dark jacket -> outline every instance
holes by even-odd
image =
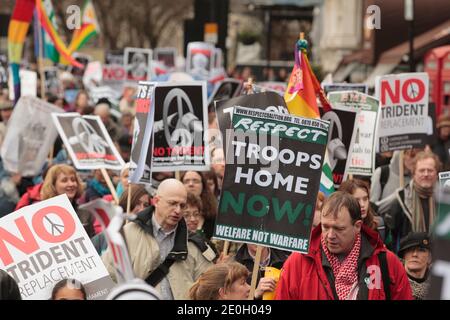
[[[281,269],[284,263],[291,253],[290,252],[272,248],[268,248],[270,249],[270,258],[269,262],[267,266],[274,267],[278,269]],[[247,244],[243,244],[238,250],[234,258],[238,262],[244,265],[249,271],[251,273],[253,272],[254,263],[254,259],[250,255],[247,248]],[[264,276],[264,268],[259,268],[257,283],[259,283],[260,278]],[[251,274],[246,282],[251,283]]]
[[[276,300],[334,300],[338,298],[334,285],[334,279],[331,267],[321,247],[321,224],[312,230],[309,254],[292,253],[285,263],[277,286],[276,295]],[[385,300],[386,298],[380,271],[379,277],[374,277],[376,281],[370,282],[371,276],[374,270],[381,270],[378,256],[379,252],[386,252],[387,267],[389,272],[391,300],[412,300],[412,293],[406,272],[402,264],[395,254],[385,248],[378,233],[363,225],[361,231],[361,249],[358,264],[358,282],[359,290],[357,298],[361,300]]]

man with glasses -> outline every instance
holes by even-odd
[[[159,291],[163,299],[172,300],[186,299],[188,290],[196,280],[211,264],[202,254],[197,246],[188,241],[188,231],[182,215],[187,206],[187,193],[183,184],[175,179],[165,179],[159,186],[153,199],[154,205],[147,208],[138,214],[136,220],[124,226],[124,232],[134,271],[136,277],[143,279]],[[112,254],[109,248],[102,258],[114,280],[115,274]]]
[[[399,189],[392,195],[380,203],[378,212],[384,217],[387,227],[387,238],[393,240],[386,243],[397,253],[400,247],[400,239],[404,237],[411,232],[424,232],[429,233],[436,218],[436,203],[433,195],[436,185],[441,165],[439,158],[431,152],[427,151],[422,151],[417,153],[412,163],[412,180],[403,189]]]

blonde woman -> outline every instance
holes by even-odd
[[[230,262],[228,263],[220,263],[212,266],[201,275],[189,290],[189,298],[193,300],[247,300],[250,292],[250,287],[246,281],[249,274],[249,272],[245,266],[236,262]]]
[[[53,166],[49,169],[42,186],[41,191],[41,200],[46,200],[62,194],[66,194],[75,210],[89,237],[93,237],[95,234],[93,226],[93,222],[94,220],[91,214],[87,211],[78,209],[78,205],[77,201],[82,195],[84,188],[81,180],[76,171],[72,166],[64,164],[59,164]]]

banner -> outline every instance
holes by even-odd
[[[126,72],[126,80],[127,84],[137,86],[137,81],[146,81],[151,79],[151,71],[152,49],[147,49],[126,47],[124,51],[124,60],[123,64],[125,68]]]
[[[123,88],[126,78],[126,71],[124,66],[122,62],[119,64],[107,64],[103,65],[102,72],[102,83],[103,85],[111,88],[119,94],[123,92]]]
[[[136,106],[136,113],[134,121],[134,126],[133,139],[130,158],[130,162],[129,183],[136,183],[151,184],[152,159],[153,141],[153,125],[155,109],[154,100],[154,91],[155,83],[147,82],[139,82],[137,93]]]
[[[284,98],[273,92],[263,92],[254,94],[238,96],[238,97],[232,99],[216,101],[215,105],[218,123],[222,137],[221,140],[223,143],[224,153],[226,156],[226,152],[228,143],[225,143],[225,137],[229,136],[227,130],[232,130],[231,121],[234,107],[241,107],[264,110],[270,112],[289,114]]]
[[[234,132],[233,138],[229,140],[227,149],[232,151],[228,152],[223,186],[213,238],[257,244],[279,249],[307,253],[316,200],[320,182],[329,126],[327,121],[301,118],[290,115],[245,108],[236,107],[233,114],[232,125]]]
[[[209,154],[209,149],[207,144],[208,138],[208,125],[206,95],[206,82],[202,81],[193,81],[191,82],[166,82],[158,83],[154,91],[154,102],[155,108],[154,125],[153,172],[181,170],[209,170],[210,163]]]
[[[266,91],[272,91],[277,93],[282,96],[284,96],[284,94],[287,89],[287,83],[283,82],[273,81],[267,81],[263,82],[258,82],[257,85],[264,89]]]
[[[89,93],[91,104],[96,105],[98,101],[102,98],[106,98],[110,101],[112,105],[118,106],[121,92],[119,92],[115,90],[111,87],[107,86],[103,85],[105,86],[92,87],[89,89]]]
[[[207,79],[211,71],[214,67],[214,54],[215,48],[213,44],[202,42],[190,42],[187,47],[186,68],[186,72],[197,76],[203,79]]]
[[[176,65],[176,56],[177,52],[176,48],[168,47],[166,48],[155,48],[154,53],[154,60],[158,61],[164,64],[166,68],[170,70],[174,69]]]
[[[124,57],[123,50],[108,50],[105,55],[105,63],[106,65],[111,64],[123,65],[124,61]]]
[[[103,75],[103,71],[102,64],[98,61],[92,61],[87,64],[87,65],[84,72],[82,80],[84,87],[88,90],[94,87],[99,86],[102,80]]]
[[[49,152],[54,143],[57,136],[57,132],[51,120],[51,113],[65,112],[63,110],[38,98],[27,96],[22,96],[19,100],[14,108],[12,115],[8,123],[8,128],[1,149],[1,155],[4,167],[7,171],[20,173],[23,176],[34,176],[41,173],[43,167],[48,158]]]
[[[324,83],[321,85],[326,95],[332,92],[343,91],[356,91],[361,93],[368,94],[368,85],[363,83]]]
[[[356,91],[330,92],[327,97],[333,108],[339,108],[359,111],[356,121],[356,130],[354,143],[350,153],[349,164],[347,170],[348,174],[364,175],[371,176],[375,168],[375,154],[377,122],[378,117],[379,101],[373,97]]]
[[[383,152],[406,149],[416,147],[420,148],[424,146],[426,141],[422,138],[413,138],[409,136],[412,134],[427,134],[429,125],[428,120],[429,84],[428,73],[406,73],[402,74],[388,75],[376,78],[375,95],[380,101],[380,116],[378,134],[379,151]]]
[[[45,87],[46,93],[50,93],[55,96],[60,96],[62,92],[62,88],[61,83],[59,80],[59,71],[57,67],[45,67],[44,69],[45,81]]]
[[[351,159],[351,152],[353,149],[357,131],[356,129],[357,125],[357,110],[350,110],[347,108],[335,107],[331,110],[324,113],[322,107],[320,110],[322,120],[326,120],[330,122],[330,126],[327,146],[330,168],[333,174],[333,181],[335,189],[337,190],[342,182],[346,180]]]
[[[37,97],[37,73],[33,71],[21,69],[19,72],[21,96],[26,96]],[[15,96],[13,82],[13,78],[11,74],[9,74],[9,100],[15,100]]]
[[[102,168],[116,170],[120,170],[124,167],[124,162],[112,141],[104,125],[99,116],[86,115],[82,116],[77,113],[56,114],[52,112],[52,118],[68,152],[76,168],[80,170],[93,170]]]
[[[208,111],[213,105],[214,101],[219,100],[230,99],[239,95],[241,91],[243,83],[241,80],[230,78],[226,78],[215,85],[212,93],[208,99]]]
[[[71,204],[66,194],[59,196],[27,206],[0,219],[0,268],[6,271],[17,281],[22,298],[26,300],[46,300],[50,298],[53,286],[62,279],[73,278],[83,283],[87,294],[87,299],[105,299],[110,290],[114,285],[108,273]]]

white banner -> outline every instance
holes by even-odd
[[[86,289],[88,299],[104,299],[114,285],[107,271],[76,214],[67,196],[63,195],[25,207],[0,219],[0,268],[9,273],[17,281],[23,299],[32,300],[42,300],[49,299],[54,285],[62,279],[69,278],[81,281]]]
[[[17,103],[8,124],[6,135],[1,150],[1,155],[5,169],[11,172],[19,172],[23,176],[34,176],[41,172],[43,166],[48,157],[49,151],[57,136],[57,132],[51,120],[51,113],[57,113],[64,112],[63,110],[38,98],[27,96],[22,96]]]

